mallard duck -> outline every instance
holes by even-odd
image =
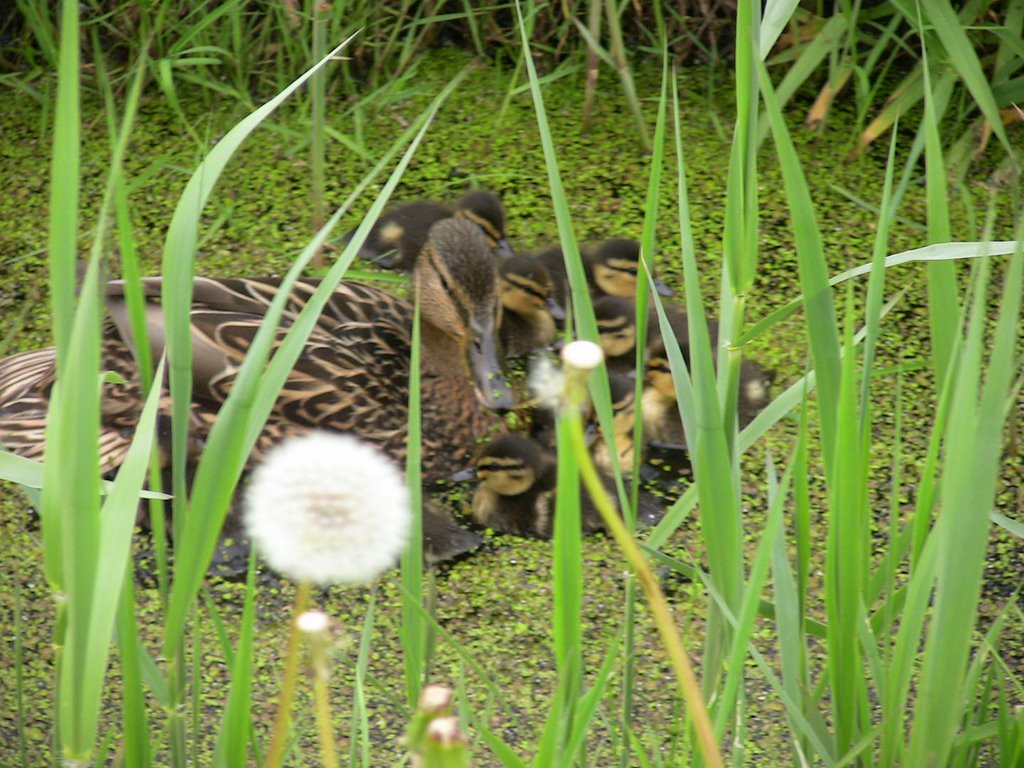
[[[499,532],[528,537],[549,538],[553,535],[557,467],[556,458],[537,442],[521,435],[509,434],[498,437],[479,450],[475,466],[475,474],[479,484],[473,496],[472,515],[477,522]],[[587,493],[581,489],[581,523],[584,534],[604,529],[604,523]],[[648,524],[656,521],[662,512],[656,501],[644,495],[638,515],[640,522]],[[601,480],[615,499],[614,483],[610,477],[603,476]]]
[[[504,427],[496,411],[512,407],[511,393],[499,370],[496,339],[498,311],[497,270],[486,239],[478,227],[459,217],[436,223],[416,264],[412,282],[421,300],[421,416],[423,428],[423,469],[425,480],[443,478],[471,463],[476,441]],[[349,432],[375,444],[403,466],[406,451],[408,383],[413,306],[381,289],[354,282],[339,283],[287,380],[250,458],[257,461],[270,446],[287,435],[318,428]],[[196,459],[280,282],[275,279],[195,279],[191,320],[194,356],[190,456]],[[54,375],[55,354],[53,349],[25,353],[0,361],[0,442],[12,451],[38,460],[43,453],[46,407]],[[141,407],[122,284],[115,280],[108,288],[109,319],[105,329],[103,367],[120,373],[126,382],[103,385],[101,452],[104,470],[114,470],[124,459]],[[149,303],[149,332],[154,356],[163,352],[159,277],[144,281]],[[289,324],[315,290],[318,280],[302,280],[293,286],[283,324]]]
[[[553,297],[554,287],[549,271],[540,261],[530,254],[519,254],[503,260],[499,268],[499,279],[502,308],[500,336],[505,357],[518,357],[549,346],[554,342],[557,330],[556,322],[566,319],[564,310]]]
[[[476,224],[486,236],[491,247],[502,257],[512,256],[513,252],[506,238],[506,215],[501,199],[490,190],[474,190],[463,195],[450,205],[430,200],[414,201],[396,204],[384,210],[360,250],[360,256],[388,268],[406,271],[412,269],[428,237],[431,227],[440,220],[455,217],[463,218]]]

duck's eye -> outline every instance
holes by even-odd
[[[638,269],[635,267],[624,270],[627,274],[635,278],[638,274]]]

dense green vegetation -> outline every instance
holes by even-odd
[[[940,261],[891,267],[884,287],[863,277],[826,292],[824,277],[931,243],[1019,238],[1019,193],[1011,155],[995,145],[968,164],[954,140],[985,106],[968,56],[951,37],[927,38],[935,69],[902,68],[934,77],[905,108],[891,156],[879,141],[850,162],[870,101],[865,91],[837,103],[824,130],[807,132],[799,120],[816,95],[808,85],[795,93],[782,121],[767,97],[757,115],[757,69],[740,55],[734,76],[720,66],[662,70],[656,21],[622,17],[635,65],[621,90],[604,68],[589,132],[579,130],[585,105],[585,35],[544,6],[534,31],[548,77],[523,56],[512,8],[450,22],[492,62],[463,72],[467,52],[423,50],[446,25],[389,26],[375,17],[347,63],[329,77],[323,125],[300,93],[244,141],[211,190],[185,183],[217,169],[211,149],[250,109],[290,82],[312,59],[281,5],[250,33],[219,28],[216,20],[254,21],[242,3],[228,3],[208,21],[185,14],[154,33],[148,79],[131,132],[115,141],[119,116],[131,114],[139,28],[91,20],[82,40],[122,32],[125,42],[85,69],[81,116],[70,112],[73,94],[54,101],[58,52],[32,22],[39,73],[14,72],[3,109],[5,194],[0,195],[5,355],[57,342],[63,349],[94,348],[98,305],[86,289],[72,324],[74,259],[94,246],[115,275],[137,263],[141,274],[284,274],[311,239],[317,168],[322,168],[328,212],[386,161],[329,239],[363,220],[381,188],[393,198],[453,197],[471,183],[501,192],[518,249],[560,240],[572,256],[575,241],[622,235],[646,239],[659,270],[696,318],[701,308],[753,338],[720,353],[721,389],[746,355],[773,369],[780,398],[743,438],[722,417],[706,343],[690,375],[677,374],[682,398],[705,427],[692,467],[665,501],[688,489],[656,531],[639,532],[705,689],[717,743],[724,754],[757,766],[794,763],[888,765],[1013,764],[1024,748],[1020,597],[1021,254],[1010,245],[934,249]],[[331,698],[343,762],[398,765],[414,692],[423,681],[452,684],[476,765],[685,765],[706,762],[644,601],[614,541],[563,533],[552,543],[492,536],[481,552],[422,577],[414,558],[370,588],[336,586],[312,597],[337,623]],[[185,531],[169,570],[159,541],[135,536],[135,612],[119,610],[116,649],[104,682],[73,679],[67,658],[102,675],[110,626],[89,626],[118,590],[93,575],[128,531],[101,538],[97,478],[71,456],[89,454],[89,432],[67,429],[69,441],[49,454],[43,525],[15,489],[3,493],[3,607],[12,631],[3,660],[3,710],[15,713],[1,762],[33,766],[63,753],[70,764],[248,764],[266,755],[294,587],[263,569],[247,584],[203,576],[205,543],[217,530],[201,523]],[[293,765],[321,762],[309,686],[299,683]],[[97,386],[88,356],[69,358],[67,424]],[[1009,82],[1019,51],[976,40],[992,83]],[[822,35],[833,76],[871,46]],[[226,40],[280,44],[272,64],[225,56]],[[384,183],[432,104],[440,106],[403,170]],[[219,51],[179,47],[173,38],[185,30],[221,36]],[[203,520],[220,516],[214,479],[191,499]],[[800,295],[816,297],[804,309],[761,325],[757,322]],[[872,94],[888,92],[903,75],[868,69]],[[783,51],[771,74],[775,82],[812,45]],[[736,49],[750,45],[749,4],[740,4]],[[335,7],[327,38],[338,42],[351,28]],[[868,25],[846,22],[866,40],[889,22],[882,14]],[[1011,33],[1022,12],[1012,4],[994,15]],[[57,716],[57,675],[75,714]],[[62,159],[49,178],[43,166],[55,140]],[[814,368],[817,387],[804,406],[802,376]],[[81,70],[67,57],[60,82],[74,82]],[[225,438],[236,443],[249,415],[243,412]],[[336,245],[335,278],[353,255]],[[666,40],[679,42],[679,19],[667,18]],[[577,307],[581,334],[588,335],[587,303]],[[968,83],[958,101],[946,99],[956,81]],[[123,519],[135,516],[132,496],[120,503]],[[95,228],[118,213],[118,233]],[[637,111],[655,151],[644,152]],[[148,656],[132,658],[136,631]],[[90,707],[97,707],[98,731],[89,736]],[[605,419],[608,394],[592,390]],[[420,596],[438,625],[422,620]],[[376,61],[389,76],[369,81]],[[81,173],[73,152],[82,130]]]

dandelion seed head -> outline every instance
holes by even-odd
[[[539,355],[531,364],[528,377],[528,388],[540,405],[548,407],[554,407],[561,397],[565,387],[565,376],[550,355]]]
[[[274,448],[254,472],[245,494],[245,522],[248,533],[267,563],[276,571],[296,581],[308,581],[324,586],[337,583],[360,583],[370,581],[395,563],[408,540],[411,520],[409,496],[402,473],[377,449],[351,436],[325,432],[312,432],[286,440]]]
[[[600,346],[592,342],[583,340],[577,340],[566,345],[562,351],[562,358],[565,365],[583,373],[589,373],[598,367],[603,359],[603,353]]]

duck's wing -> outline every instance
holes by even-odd
[[[52,347],[24,353],[0,360],[0,447],[31,460],[42,461],[46,446],[46,426],[52,387],[56,377],[56,349]],[[113,470],[122,463],[131,444],[142,404],[129,353],[124,349],[125,355],[112,358],[104,346],[104,370],[113,370],[124,380],[104,382],[99,442],[100,466],[103,471]]]

